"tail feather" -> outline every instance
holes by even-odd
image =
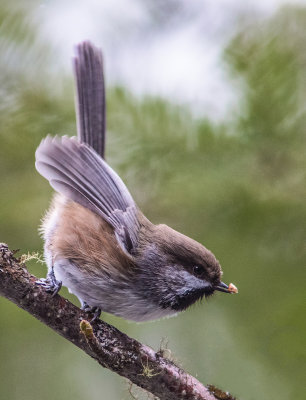
[[[105,147],[105,128],[106,124],[105,109],[105,93],[102,52],[87,40],[76,46],[76,56],[74,59],[74,68],[76,87],[76,105],[77,123],[78,137],[79,141],[87,144],[93,148],[104,159]]]

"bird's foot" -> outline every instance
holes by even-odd
[[[38,285],[42,286],[46,291],[47,292],[52,294],[52,298],[53,297],[58,293],[62,286],[62,282],[57,280],[56,279],[53,271],[49,272],[51,273],[48,273],[46,278],[42,278],[36,281],[35,283]]]
[[[82,301],[82,304],[81,309],[87,313],[93,314],[93,318],[88,322],[92,322],[91,323],[97,319],[100,318],[102,310],[98,307],[93,307],[88,305],[86,302]]]

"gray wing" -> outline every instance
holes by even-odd
[[[95,151],[85,144],[79,143],[75,138],[63,137],[53,137],[48,136],[41,143],[36,151],[36,168],[40,174],[48,180],[50,184],[55,190],[99,215],[104,219],[114,228],[117,239],[125,250],[130,253],[137,247],[137,241],[139,226],[137,215],[138,211],[136,204],[122,180],[112,169]]]
[[[104,159],[105,141],[105,127],[106,123],[105,110],[105,93],[103,67],[102,55],[102,51],[87,41],[76,46],[76,56],[74,59],[74,68],[76,88],[77,90],[76,99],[77,128],[79,141],[89,145]]]

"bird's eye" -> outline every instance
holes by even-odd
[[[204,273],[204,268],[202,266],[196,265],[193,268],[193,272],[195,276],[202,276]]]

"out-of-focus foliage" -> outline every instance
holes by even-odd
[[[153,222],[164,222],[204,243],[215,252],[223,265],[225,281],[236,283],[240,291],[238,296],[217,295],[206,304],[199,305],[175,318],[144,324],[132,324],[104,314],[106,320],[133,336],[157,349],[163,336],[170,340],[168,345],[177,361],[206,383],[216,384],[244,399],[302,399],[305,356],[305,320],[302,309],[306,255],[305,239],[306,227],[306,172],[305,89],[306,75],[304,45],[306,34],[306,9],[285,8],[270,20],[250,26],[231,41],[225,51],[225,59],[241,90],[240,108],[229,122],[219,125],[207,119],[194,119],[188,111],[159,99],[137,100],[122,88],[110,88],[107,93],[107,160],[122,176],[139,205]],[[37,234],[37,227],[51,196],[51,188],[34,170],[34,152],[41,139],[48,133],[75,134],[72,79],[53,75],[47,66],[56,62],[56,57],[45,43],[39,43],[33,24],[21,6],[1,5],[0,43],[1,47],[0,70],[1,93],[0,120],[0,164],[1,184],[0,207],[0,240],[24,252],[42,249],[42,243]],[[101,368],[64,340],[4,299],[0,299],[1,318],[0,333],[0,396],[8,400],[45,398],[90,399],[113,399],[128,398],[127,390],[120,378]],[[46,272],[40,265],[31,264],[31,270],[41,276]]]

